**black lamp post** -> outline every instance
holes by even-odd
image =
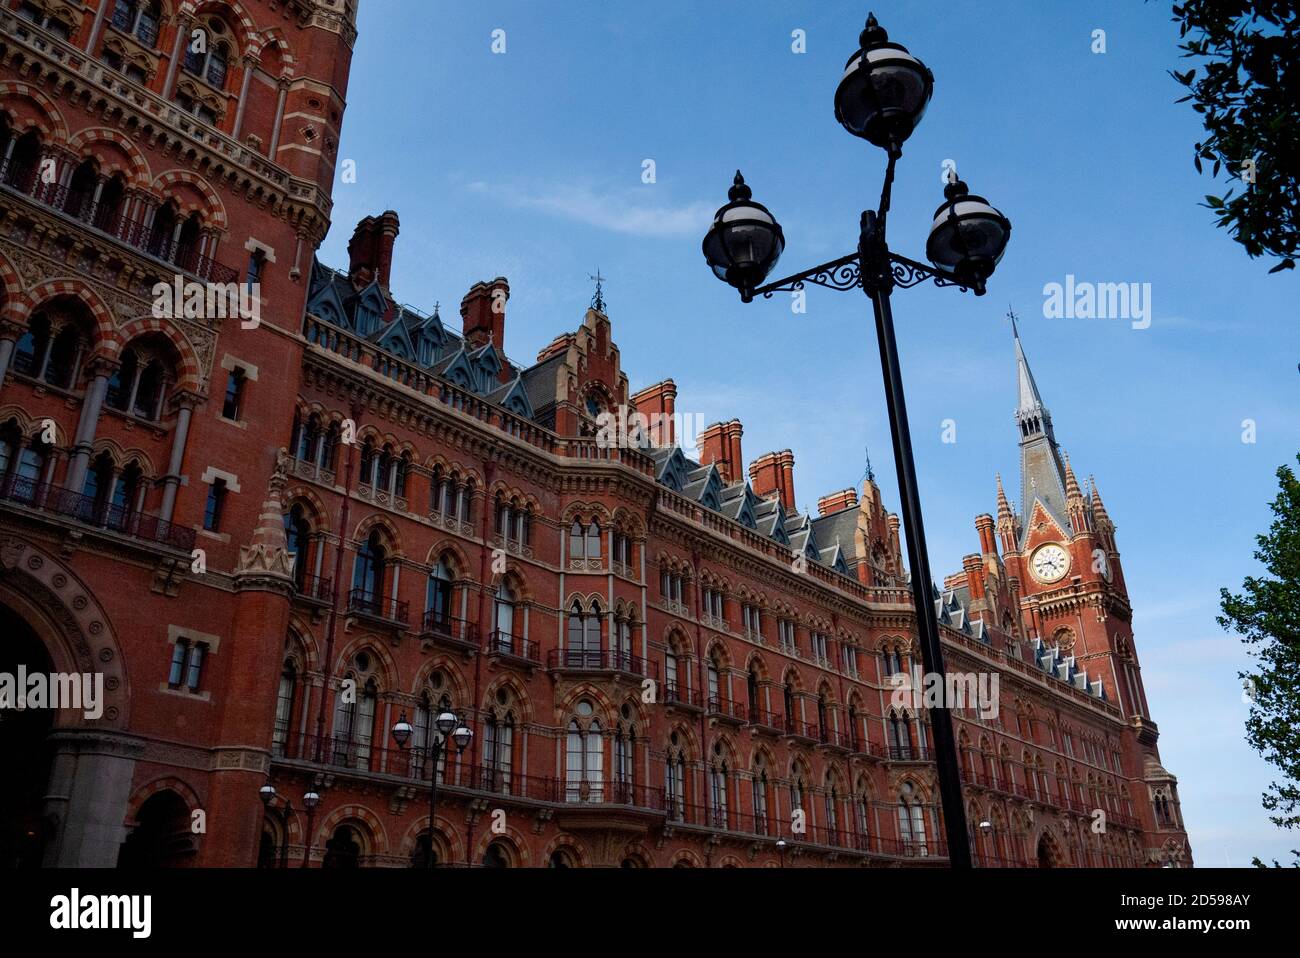
[[[889,41],[885,31],[870,14],[857,51],[850,57],[835,94],[835,117],[847,131],[887,151],[887,162],[879,208],[861,213],[858,251],[762,286],[784,248],[784,234],[772,214],[756,202],[738,170],[728,195],[731,202],[719,209],[702,245],[706,261],[718,277],[738,289],[744,303],[776,292],[802,290],[807,283],[838,290],[862,288],[872,301],[890,421],[923,664],[928,673],[943,675],[944,669],[909,428],[890,303],[894,286],[909,288],[930,279],[938,286],[955,286],[981,296],[1009,241],[1011,226],[1007,218],[951,175],[931,228],[926,253],[930,266],[893,253],[886,244],[886,226],[896,162],[901,156],[901,147],[922,117],[933,92],[933,73],[903,47]],[[954,736],[947,707],[933,708],[931,717],[938,778],[951,866],[969,869],[971,861]]]
[[[433,836],[435,819],[438,759],[448,738],[452,740],[460,754],[469,744],[473,735],[471,729],[449,710],[438,715],[429,734],[428,755],[432,760],[428,846],[426,857],[426,868],[432,869],[434,855]],[[405,749],[408,745],[413,731],[404,711],[390,732],[400,748]]]
[[[291,800],[286,797],[280,810],[283,833],[283,838],[280,851],[280,868],[288,868],[288,846],[290,818],[294,811],[294,807]],[[277,798],[278,794],[274,786],[268,782],[259,788],[259,795],[265,807],[270,808]],[[309,790],[304,796],[304,804],[313,811],[318,802],[319,796],[313,791]]]

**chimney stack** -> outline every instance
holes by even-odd
[[[986,513],[976,516],[976,528],[979,535],[982,556],[997,556],[997,551],[994,520],[991,515]]]
[[[360,220],[348,245],[349,263],[349,277],[357,289],[363,288],[376,280],[387,295],[389,289],[393,252],[396,238],[400,230],[398,214],[394,211],[388,210],[378,216],[368,216]]]
[[[725,485],[743,479],[742,468],[741,438],[743,427],[739,420],[734,419],[725,423],[715,423],[705,428],[698,439],[699,456],[702,466],[715,462]]]
[[[648,421],[647,431],[653,444],[660,447],[673,445],[676,441],[675,432],[675,407],[676,389],[675,382],[670,378],[645,388],[630,397],[630,403],[638,413],[646,417]]]
[[[979,555],[972,554],[963,557],[963,569],[965,573],[966,584],[973,604],[983,600],[985,594],[983,572],[984,572],[983,561]]]
[[[821,497],[816,504],[820,516],[825,516],[849,507],[856,507],[858,503],[858,496],[855,488],[850,487]]]
[[[796,512],[793,482],[793,454],[789,449],[778,452],[771,452],[759,457],[749,467],[750,480],[755,494],[765,498],[779,498],[788,513]]]
[[[478,348],[490,342],[504,353],[505,305],[510,293],[508,280],[499,276],[489,282],[476,282],[461,300],[460,311],[463,321],[463,335],[470,348]]]

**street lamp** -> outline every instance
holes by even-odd
[[[294,810],[291,800],[285,796],[281,813],[283,836],[280,854],[280,868],[287,868],[288,845],[290,818]],[[265,807],[270,809],[278,796],[275,787],[268,782],[259,788],[259,795]],[[315,800],[308,806],[309,810],[313,810],[320,797],[310,790],[304,797],[304,804],[307,805],[307,796],[315,796]]]
[[[787,844],[784,838],[779,838],[776,843],[776,847],[779,853],[780,859],[780,868],[784,868],[785,853],[787,846]]]
[[[428,845],[426,857],[426,867],[432,869],[434,854],[433,841],[436,801],[438,760],[448,737],[455,744],[458,753],[462,753],[472,740],[473,733],[469,727],[450,711],[443,711],[436,718],[430,735],[429,752],[432,759]],[[390,732],[400,749],[406,749],[413,733],[413,729],[403,711],[398,721]]]
[[[762,285],[784,248],[784,233],[770,210],[752,200],[752,192],[738,170],[726,205],[719,209],[702,245],[706,262],[718,277],[737,289],[744,303],[779,292],[803,290],[808,283],[840,291],[861,288],[872,301],[894,451],[923,664],[928,674],[945,674],[913,456],[890,301],[894,287],[910,288],[928,280],[984,295],[986,282],[1002,257],[1010,237],[1011,222],[952,173],[944,189],[945,201],[935,213],[926,249],[929,266],[892,252],[886,244],[886,229],[896,162],[902,155],[901,147],[922,118],[933,91],[933,74],[901,45],[889,42],[886,32],[870,14],[854,55],[850,57],[835,94],[835,117],[848,132],[886,150],[887,160],[879,208],[861,213],[858,250],[805,271]],[[970,868],[971,860],[956,747],[947,707],[931,709],[936,762],[950,861],[953,868]]]
[[[312,845],[314,816],[321,799],[319,793],[313,788],[307,791],[303,797],[303,803],[307,811],[306,837],[304,857],[301,867],[308,868]]]

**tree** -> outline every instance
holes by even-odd
[[[1297,0],[1185,0],[1172,5],[1173,21],[1179,23],[1182,57],[1205,61],[1184,72],[1170,71],[1170,75],[1190,92],[1177,102],[1193,101],[1193,109],[1201,114],[1208,137],[1195,145],[1194,164],[1203,173],[1202,161],[1213,162],[1212,176],[1218,178],[1221,168],[1238,181],[1221,196],[1207,195],[1204,205],[1215,213],[1217,227],[1226,228],[1252,259],[1262,255],[1279,258],[1270,272],[1293,268],[1300,243],[1300,5]]]
[[[1274,519],[1267,533],[1256,537],[1258,549],[1253,556],[1263,565],[1266,575],[1245,577],[1240,595],[1220,589],[1222,615],[1216,619],[1223,628],[1240,634],[1259,670],[1239,673],[1250,706],[1246,724],[1246,741],[1283,774],[1282,782],[1273,782],[1261,798],[1273,824],[1286,829],[1300,828],[1300,482],[1290,467],[1283,465],[1277,471],[1280,489],[1278,496],[1270,505]],[[1300,850],[1293,853],[1300,864]]]

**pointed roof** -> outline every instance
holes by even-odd
[[[1045,410],[1039,391],[1029,366],[1019,336],[1013,312],[1011,318],[1016,355],[1018,386],[1018,399],[1017,416]]]
[[[1065,469],[1065,482],[1067,499],[1071,499],[1082,498],[1082,494],[1075,475],[1070,464],[1068,454],[1063,454]]]

